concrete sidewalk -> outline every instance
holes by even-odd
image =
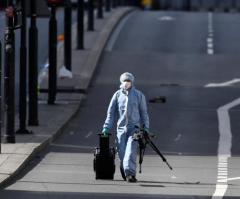
[[[57,94],[56,105],[47,105],[47,94],[41,93],[39,96],[39,126],[35,127],[28,127],[28,130],[31,130],[35,133],[31,135],[16,135],[16,144],[2,144],[2,154],[0,154],[0,188],[2,188],[8,184],[29,162],[33,157],[45,147],[49,145],[62,131],[62,130],[74,116],[79,109],[82,101],[85,97],[85,95],[80,93],[61,93]],[[89,32],[85,31],[85,50],[75,50],[76,42],[76,38],[74,35],[76,31],[76,25],[73,25],[73,36],[72,65],[73,79],[58,79],[58,88],[71,89],[80,89],[83,91],[87,91],[91,81],[100,56],[111,33],[122,17],[134,10],[134,8],[126,7],[120,7],[108,13],[104,13],[104,19],[95,19],[95,32]],[[62,66],[63,60],[63,48],[58,48],[58,70]],[[43,70],[41,88],[47,88],[47,72]],[[17,117],[15,130],[19,129],[19,121]]]

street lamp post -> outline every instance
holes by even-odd
[[[103,0],[98,0],[98,11],[97,15],[99,19],[102,19],[103,17]]]
[[[120,6],[123,6],[124,5],[123,1],[125,0],[118,0]]]
[[[72,27],[71,29],[72,23],[72,14],[71,1],[69,0],[65,0],[65,7],[64,24],[64,60],[65,66],[70,72],[72,68],[72,60],[71,62],[72,56]]]
[[[26,12],[25,8],[26,8],[25,0],[22,0],[21,3],[22,13],[22,17],[21,36],[20,55],[20,77],[19,87],[20,91],[19,100],[19,117],[20,127],[18,131],[15,133],[24,134],[28,134],[31,132],[26,129],[26,108],[27,104],[26,100],[27,90],[26,92],[27,80],[26,74],[27,72],[27,60],[26,62],[27,57],[26,38]]]
[[[88,31],[94,31],[94,9],[93,0],[88,0]]]
[[[15,123],[15,48],[14,43],[15,39],[14,30],[14,13],[13,2],[12,0],[8,0],[7,2],[6,17],[6,23],[5,36],[4,34],[5,40],[5,47],[4,51],[5,57],[5,74],[4,78],[5,90],[5,95],[6,115],[6,142],[9,143],[15,143],[15,133],[14,129]]]
[[[106,12],[110,12],[111,10],[111,1],[110,0],[106,0],[105,3],[105,8]]]
[[[56,11],[56,5],[52,4],[50,4],[51,8],[51,14],[49,22],[49,78],[48,82],[49,86],[48,93],[48,104],[55,104],[56,97],[57,81],[57,68],[56,64],[57,54],[57,30]]]
[[[36,2],[35,0],[31,0],[30,3],[31,22],[29,32],[29,85],[29,116],[28,121],[29,125],[36,126],[38,125],[38,30],[36,24],[36,16],[37,18],[36,11]]]
[[[84,49],[84,0],[78,0],[77,9],[77,49]]]
[[[112,0],[112,8],[116,8],[117,6],[117,0]]]

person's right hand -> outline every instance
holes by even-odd
[[[109,134],[109,129],[108,128],[104,128],[102,132],[104,136],[108,136]]]

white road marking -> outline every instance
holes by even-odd
[[[172,179],[176,179],[177,177],[174,175],[171,176]]]
[[[173,140],[176,142],[180,140],[182,135],[180,134],[178,134],[176,138]]]
[[[209,49],[212,49],[213,47],[213,43],[208,43],[207,45]]]
[[[208,49],[207,52],[209,55],[213,55],[214,54],[214,50],[212,49]]]
[[[240,103],[240,98],[237,99],[217,109],[218,116],[219,126],[219,134],[220,134],[218,146],[218,171],[217,182],[214,194],[213,193],[212,199],[222,199],[224,196],[227,190],[228,186],[227,181],[228,183],[228,160],[231,156],[232,141],[231,122],[230,124],[229,110],[234,107],[239,105]]]
[[[163,21],[171,21],[175,20],[175,18],[171,16],[161,16],[163,17],[159,17],[158,20]]]
[[[224,170],[228,170],[225,168],[218,168],[218,170],[221,170],[219,171]]]
[[[207,54],[209,55],[213,55],[214,53],[214,41],[213,37],[214,37],[213,31],[214,33],[213,26],[213,16],[211,12],[209,13],[208,14],[208,31],[207,46]]]
[[[219,199],[224,197],[222,196],[224,196],[227,189],[227,185],[223,185],[220,184],[216,185],[216,190],[217,190],[214,194],[212,198],[213,199]]]
[[[90,137],[93,133],[91,130],[85,137],[86,138]]]
[[[210,39],[211,38],[214,36],[213,33],[209,33],[208,35]]]
[[[234,79],[226,82],[220,83],[211,83],[204,86],[206,87],[224,87],[231,86],[232,85],[240,82],[240,78],[236,78]]]
[[[213,43],[213,38],[208,37],[207,39],[207,43]]]
[[[229,181],[240,180],[240,177],[237,177],[233,178],[228,178],[227,181]]]

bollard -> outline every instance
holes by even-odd
[[[98,7],[98,11],[97,15],[98,19],[102,19],[103,17],[103,0],[98,0],[98,4],[97,2]]]
[[[19,130],[15,133],[22,134],[28,134],[31,132],[26,129],[26,109],[27,103],[26,99],[27,93],[26,89],[27,85],[27,79],[26,75],[27,71],[27,63],[26,58],[27,60],[27,55],[26,50],[27,52],[26,43],[26,22],[25,1],[21,1],[22,15],[21,37],[20,54],[20,71],[19,76],[20,74],[19,81],[20,79],[19,86],[20,93],[19,96],[19,120],[20,124],[19,125]]]
[[[77,47],[78,51],[80,49],[84,49],[84,0],[78,0],[77,9]]]
[[[64,13],[65,11],[64,18],[64,60],[65,66],[70,72],[72,69],[72,26],[72,14],[71,1],[69,0],[65,0],[65,8]]]
[[[56,63],[57,55],[57,30],[56,11],[56,7],[53,3],[51,6],[51,14],[49,22],[49,74],[49,78],[48,82],[49,86],[48,93],[48,104],[52,104],[51,105],[55,104],[56,97],[57,79],[57,61]]]
[[[94,9],[93,0],[88,0],[88,31],[94,31]]]

